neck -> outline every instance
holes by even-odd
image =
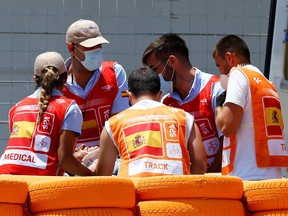
[[[182,99],[185,99],[188,95],[191,88],[194,82],[196,69],[191,66],[187,72],[182,74],[182,75],[177,74],[175,85],[175,88],[179,93]]]
[[[238,64],[236,65],[242,67],[246,65],[250,64],[250,61],[246,60],[248,59],[242,58],[236,58],[235,60],[236,62],[234,63]]]
[[[135,98],[133,98],[131,102],[132,102],[132,106],[133,105],[138,102],[144,100],[149,100],[158,101],[159,103],[161,94],[159,91],[159,94],[155,95],[145,95]]]
[[[79,61],[77,62],[76,63],[77,59],[73,59],[73,61],[69,69],[69,73],[71,73],[73,82],[76,82],[82,89],[86,89],[85,88],[88,82],[93,75],[94,71],[88,71]]]
[[[243,66],[247,65],[247,63],[241,63],[237,64],[237,66],[241,67],[245,67]]]

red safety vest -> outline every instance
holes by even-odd
[[[113,66],[116,62],[106,61],[102,63],[102,68],[101,75],[96,83],[88,94],[86,98],[82,98],[78,96],[73,93],[66,87],[64,87],[63,94],[65,96],[74,99],[79,106],[82,112],[83,116],[83,123],[81,133],[81,135],[78,139],[77,144],[81,143],[98,141],[100,137],[101,132],[106,120],[108,120],[110,116],[113,103],[116,97],[118,90],[118,85],[115,73]]]
[[[219,77],[215,76],[211,76],[210,80],[206,84],[205,86],[194,99],[184,104],[180,105],[177,100],[173,98],[169,95],[165,98],[164,97],[163,103],[169,106],[180,108],[184,110],[194,116],[196,123],[200,130],[207,157],[207,164],[209,168],[214,161],[218,150],[220,146],[220,142],[218,136],[217,128],[215,122],[215,116],[214,111],[212,107],[211,97],[212,93],[212,88],[215,82],[219,81]]]
[[[59,139],[64,118],[67,111],[73,100],[60,96],[51,96],[49,105],[42,117],[40,124],[36,124],[39,109],[38,106],[38,98],[31,98],[27,97],[13,107],[11,109],[9,113],[10,127],[10,137],[8,143],[8,145],[3,154],[0,161],[0,174],[10,174],[33,175],[49,175],[53,176],[58,175],[63,175],[64,171],[59,169],[58,164],[57,154],[59,143]]]

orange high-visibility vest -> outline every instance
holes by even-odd
[[[112,117],[109,121],[111,130],[121,156],[121,163],[118,176],[142,177],[160,175],[175,175],[190,174],[190,159],[185,139],[186,127],[186,113],[182,110],[164,106],[147,109],[128,109]]]
[[[276,88],[261,74],[245,67],[235,67],[230,70],[240,70],[247,78],[249,80],[252,103],[253,117],[253,128],[250,129],[254,131],[254,139],[257,167],[284,167],[288,166],[288,156],[284,140],[284,127],[281,108],[280,101]],[[225,162],[226,166],[222,167],[222,174],[228,175],[233,169],[234,162],[237,145],[237,136],[233,135],[228,141],[228,143],[223,143],[223,149],[228,155],[228,161]]]

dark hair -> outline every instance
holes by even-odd
[[[154,53],[156,58],[160,59],[164,62],[171,54],[177,56],[177,57],[186,61],[189,61],[189,51],[184,40],[176,34],[174,33],[169,33],[163,35],[157,39],[150,43],[144,52],[142,58],[142,63],[147,66],[147,60],[150,55]]]
[[[230,52],[235,54],[239,56],[239,58],[243,58],[243,60],[250,63],[250,52],[248,47],[244,40],[239,37],[235,35],[227,35],[220,39],[216,45],[212,53],[214,58],[216,54],[223,58],[227,52]]]
[[[128,90],[136,97],[142,96],[145,95],[155,95],[160,92],[160,79],[157,73],[156,73],[152,70],[149,68],[140,68],[135,70],[129,75],[128,82]]]

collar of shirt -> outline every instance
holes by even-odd
[[[36,89],[33,94],[32,94],[28,97],[34,98],[38,98],[40,95],[41,91],[41,87],[40,87]],[[51,95],[52,96],[63,96],[63,94],[57,89],[53,89]]]
[[[179,93],[178,92],[174,92],[170,93],[170,96],[178,101],[179,104],[181,105],[193,99],[197,96],[200,91],[201,87],[202,77],[201,79],[202,74],[200,70],[198,68],[194,67],[195,71],[195,78],[193,84],[192,84],[187,96],[184,100],[182,100]]]
[[[152,108],[160,106],[163,106],[163,104],[157,101],[150,99],[152,100],[146,99],[142,99],[144,100],[139,101],[129,108],[130,109],[145,109]]]

